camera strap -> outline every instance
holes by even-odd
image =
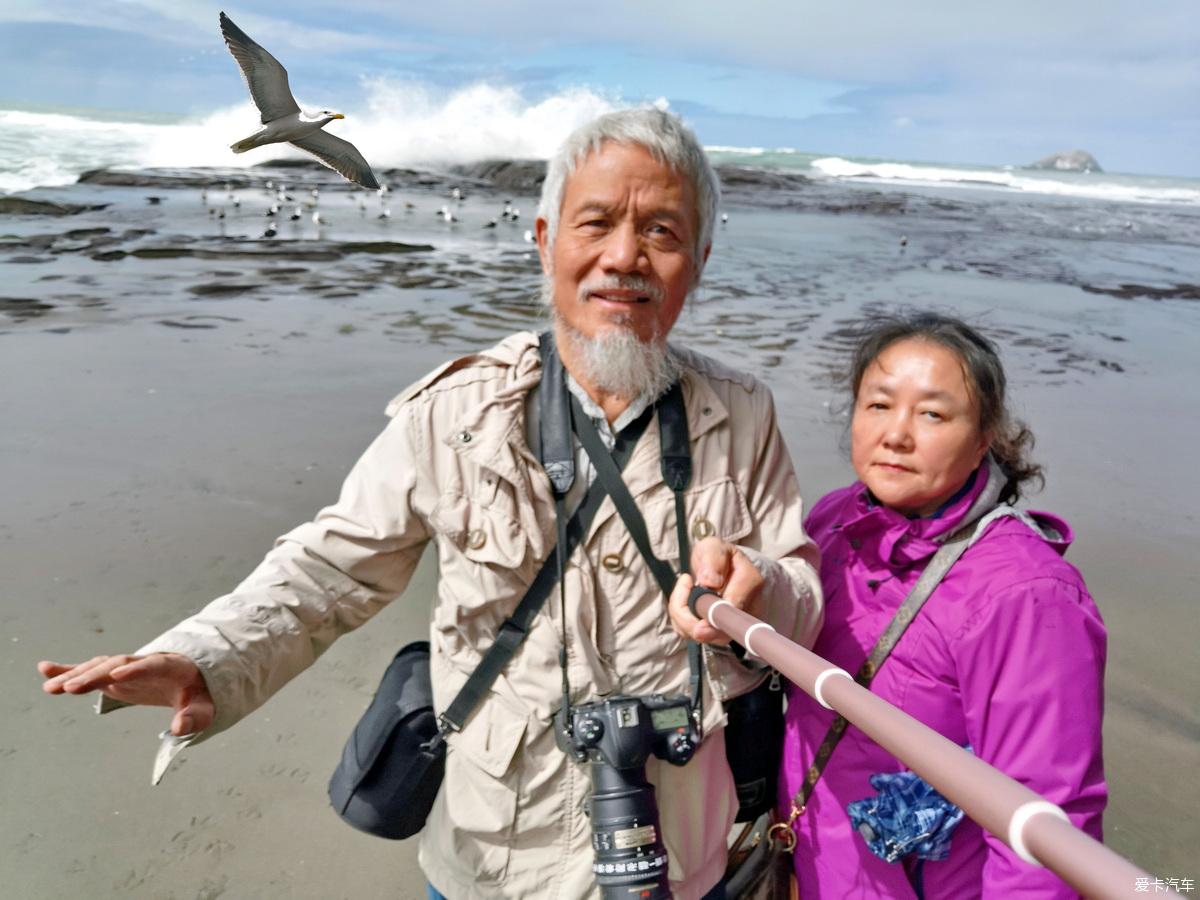
[[[629,533],[664,595],[669,597],[677,577],[670,564],[658,558],[652,550],[645,521],[594,425],[575,397],[570,396],[573,429],[597,471],[596,481],[604,485]],[[690,546],[687,535],[684,492],[691,478],[691,461],[685,408],[680,385],[677,381],[655,405],[659,417],[662,473],[664,481],[674,492],[681,572],[687,573]],[[698,724],[702,721],[703,701],[703,655],[699,643],[688,641],[689,683],[693,713]]]
[[[574,514],[567,521],[563,507],[563,498],[570,485],[559,468],[559,482],[551,481],[555,487],[559,542],[544,562],[515,610],[500,626],[496,638],[455,698],[438,719],[439,738],[449,731],[459,731],[527,636],[556,582],[561,585],[565,561],[582,540],[607,494],[605,484],[598,479],[591,484]],[[617,435],[611,459],[617,468],[623,468],[653,416],[654,409],[652,405]],[[554,369],[544,368],[542,390],[552,389],[541,397],[543,416],[548,409],[547,399],[564,404],[565,394],[555,393],[554,380],[566,390],[564,379],[547,378],[545,373]],[[547,344],[553,354],[553,341],[542,339],[543,365],[547,364]],[[562,421],[560,413],[561,430],[569,437],[569,419]],[[574,478],[574,462],[570,461],[570,477]],[[563,482],[566,486],[560,496],[557,487]],[[543,426],[543,441],[547,435]]]

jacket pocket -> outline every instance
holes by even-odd
[[[516,520],[501,509],[483,502],[478,498],[452,494],[443,497],[431,515],[431,520],[441,537],[471,562],[515,570],[524,560],[528,544],[524,531]]]
[[[472,872],[479,882],[497,882],[505,877],[510,855],[520,783],[520,765],[514,761],[525,734],[527,723],[525,714],[509,707],[494,693],[488,695],[460,733],[452,737],[446,761],[446,780],[443,788],[455,855],[462,870]]]
[[[735,544],[752,531],[753,527],[747,503],[739,485],[731,477],[724,477],[686,491],[684,496],[688,540],[691,547],[705,537],[716,537]],[[680,553],[676,519],[675,497],[669,491],[657,490],[653,500],[645,505],[644,512],[652,548],[658,557],[677,567]]]

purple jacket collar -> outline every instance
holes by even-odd
[[[905,569],[930,558],[940,546],[962,523],[975,519],[997,505],[998,499],[1007,479],[1000,467],[989,454],[973,474],[970,488],[943,510],[937,518],[910,518],[873,500],[864,484],[856,483],[851,515],[840,527],[863,561],[873,568]]]

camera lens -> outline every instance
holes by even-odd
[[[641,900],[666,900],[670,895],[667,873],[668,857],[659,832],[659,824],[653,786],[644,779],[644,766],[636,769],[620,769],[601,763],[591,767],[593,787],[591,814],[595,860],[593,868],[602,897],[626,900],[635,895]]]

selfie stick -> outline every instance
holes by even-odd
[[[1078,892],[1092,898],[1128,897],[1138,886],[1162,883],[1071,824],[1062,809],[856,683],[849,673],[775,632],[773,628],[698,585],[690,594],[688,604],[694,614],[742,645],[752,655],[768,663],[824,707],[836,712],[897,758],[1030,865],[1047,867]],[[1180,896],[1168,887],[1167,894]]]

